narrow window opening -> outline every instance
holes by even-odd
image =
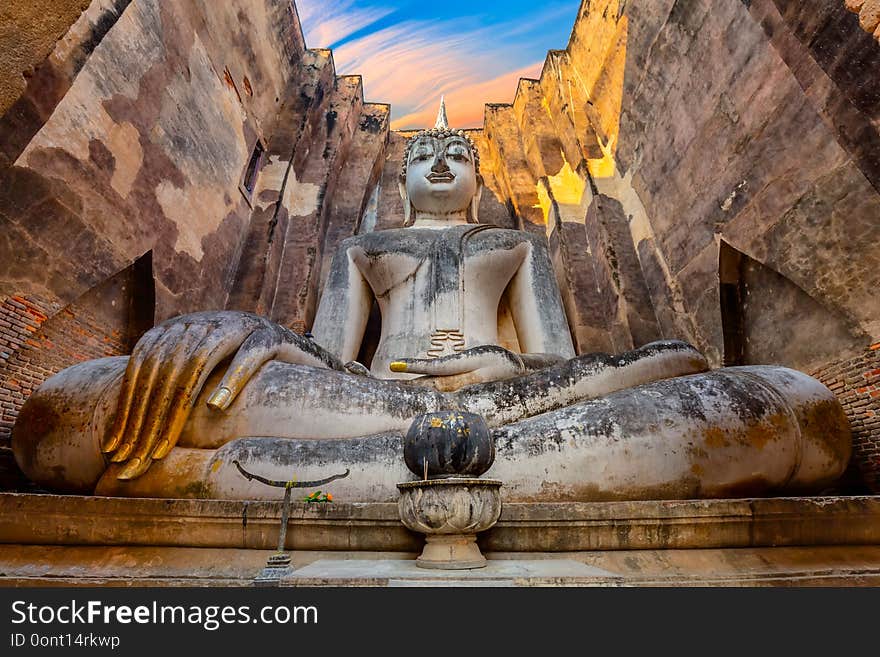
[[[745,346],[744,293],[742,278],[742,254],[722,240],[720,245],[719,262],[719,274],[722,329],[724,347],[723,366],[735,366],[745,364]]]
[[[243,183],[244,188],[248,196],[252,195],[254,191],[258,174],[261,166],[264,152],[263,145],[258,139],[253,150],[245,172]]]

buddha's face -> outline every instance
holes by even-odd
[[[410,148],[406,169],[405,193],[414,210],[432,215],[446,215],[466,211],[477,193],[479,186],[478,174],[475,169],[474,155],[468,142],[464,137],[456,135],[440,138],[424,134]]]

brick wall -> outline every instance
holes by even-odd
[[[86,360],[129,353],[136,339],[152,325],[155,301],[153,285],[151,255],[147,254],[128,267],[92,289],[69,305],[59,310],[37,297],[12,296],[0,302],[0,449],[9,449],[12,429],[21,405],[45,380],[62,369]]]
[[[853,461],[867,486],[875,493],[880,493],[880,341],[860,354],[849,359],[829,364],[821,367],[811,373],[832,390],[841,402],[850,422],[853,434]]]
[[[63,369],[77,363],[96,358],[124,354],[127,349],[126,322],[115,326],[74,304],[62,310],[50,319],[24,297],[12,297],[3,303],[0,323],[13,325],[5,328],[4,338],[7,343],[18,342],[18,349],[9,355],[0,369],[0,446],[9,447],[11,431],[21,405],[46,379]],[[7,312],[10,307],[14,313]]]
[[[0,446],[8,446],[10,434],[19,408],[30,394],[46,377],[26,367],[27,359],[32,350],[39,347],[38,335],[48,316],[54,309],[40,299],[20,296],[11,296],[0,303]]]

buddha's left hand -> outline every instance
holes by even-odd
[[[493,345],[484,345],[467,349],[458,353],[431,359],[406,358],[395,361],[390,365],[391,371],[425,375],[425,377],[413,380],[413,383],[424,383],[442,391],[452,391],[466,385],[483,382],[497,381],[522,375],[563,361],[561,357],[543,354],[516,354],[502,347]]]

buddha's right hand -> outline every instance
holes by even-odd
[[[235,311],[215,311],[178,316],[154,327],[139,340],[129,360],[122,383],[114,424],[102,443],[102,452],[109,454],[112,462],[126,462],[118,478],[124,480],[136,478],[146,471],[152,461],[163,458],[176,444],[194,403],[212,370],[225,359],[235,354],[223,377],[208,399],[208,405],[218,411],[228,408],[253,374],[267,361],[275,359],[294,363],[339,369],[344,367],[336,358],[310,340],[257,315]]]

